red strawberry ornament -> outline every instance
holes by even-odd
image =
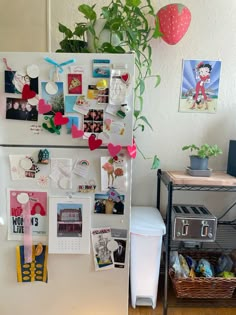
[[[158,16],[160,26],[160,30],[163,35],[161,38],[167,43],[171,45],[175,45],[176,44],[180,41],[187,31],[191,21],[191,13],[187,7],[182,4],[176,3],[172,4],[170,4],[163,7],[157,12],[157,18]]]

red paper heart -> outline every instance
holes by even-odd
[[[69,122],[69,118],[67,117],[63,117],[61,113],[62,112],[57,112],[54,117],[54,123],[57,127],[59,125],[64,125],[68,123]]]
[[[43,114],[51,111],[52,110],[52,106],[51,105],[46,103],[44,99],[40,99],[38,103],[38,110],[39,114]]]
[[[121,145],[114,145],[111,143],[109,143],[108,146],[108,150],[111,156],[113,157],[115,156],[121,151],[122,147]]]
[[[22,94],[22,98],[25,99],[30,99],[35,97],[36,96],[36,92],[30,89],[30,86],[27,84],[26,83],[23,87]]]
[[[96,136],[95,135],[91,135],[88,140],[89,147],[91,151],[96,149],[100,147],[102,144],[102,140],[100,139],[96,139]]]
[[[187,31],[191,21],[191,13],[187,7],[182,4],[178,3],[173,3],[175,4],[170,4],[163,7],[157,12],[157,16],[159,21],[160,26],[160,30],[163,35],[161,38],[167,43],[171,45],[173,45],[179,42],[185,34]]]
[[[79,129],[74,125],[73,124],[71,130],[72,134],[72,138],[79,138],[83,136],[84,135],[84,131]]]
[[[135,143],[131,146],[127,146],[127,150],[130,157],[134,159],[136,158],[137,150],[136,144]]]
[[[129,79],[130,78],[129,73],[126,73],[121,75],[121,79],[124,83],[128,83]]]

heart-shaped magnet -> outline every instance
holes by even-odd
[[[83,136],[84,135],[84,131],[79,129],[74,125],[73,124],[71,128],[72,138],[79,138]]]
[[[67,117],[63,117],[62,113],[61,112],[57,112],[54,117],[54,123],[56,126],[60,125],[64,125],[68,123],[69,122],[69,118]]]
[[[39,114],[43,114],[51,111],[52,110],[52,106],[51,105],[46,103],[44,99],[40,99],[38,103],[38,110]]]
[[[96,136],[92,134],[89,138],[88,141],[89,147],[91,151],[96,149],[99,148],[102,144],[102,140],[100,139],[96,139]]]
[[[108,150],[110,155],[113,157],[115,156],[121,151],[122,147],[121,145],[114,145],[111,143],[109,143],[108,146]]]
[[[35,97],[36,96],[36,92],[30,89],[30,86],[27,84],[25,84],[22,91],[22,98],[25,99],[30,99]]]

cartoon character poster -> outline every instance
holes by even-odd
[[[26,193],[29,197],[29,201],[27,205],[30,207],[32,232],[33,239],[41,240],[45,239],[48,233],[47,200],[47,192],[40,191],[26,190],[22,190],[8,189],[8,240],[22,240],[24,233],[24,221],[23,217],[24,205],[21,204],[18,199],[18,195],[22,193]]]
[[[221,61],[199,60],[183,60],[183,72],[182,79],[180,100],[179,105],[179,112],[188,112],[211,113],[215,113],[217,109],[221,66]]]

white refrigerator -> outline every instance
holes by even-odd
[[[36,53],[24,52],[14,53],[0,52],[0,59],[0,210],[0,286],[1,290],[0,307],[1,315],[23,314],[48,315],[113,315],[128,314],[129,284],[129,240],[132,170],[131,151],[135,150],[132,131],[133,121],[134,75],[134,54],[78,54]],[[41,243],[45,251],[44,262],[44,279],[37,269],[37,258]],[[28,262],[30,273],[22,267],[27,266],[26,249],[33,248]]]

